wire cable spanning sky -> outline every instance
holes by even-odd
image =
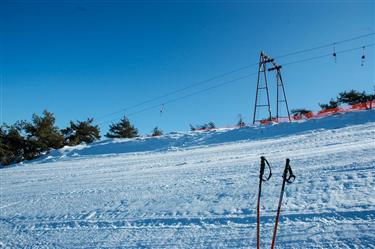
[[[132,108],[140,106],[146,103],[149,103],[155,100],[161,99],[162,97],[157,97],[153,99],[146,101],[140,103],[123,109],[123,110],[112,113],[114,114],[123,113],[128,117],[161,107],[171,103],[191,97],[195,95],[199,94],[230,84],[237,82],[240,80],[245,79],[258,74],[258,72],[253,73],[238,77],[228,81],[222,82],[195,92],[179,97],[162,102],[133,112],[128,113],[124,112]],[[333,56],[331,52],[330,54],[325,54],[317,56],[306,58],[301,59],[296,61],[289,62],[283,65],[283,67],[306,62],[319,59]],[[361,50],[364,48],[374,47],[375,43],[370,43],[372,44],[367,44],[362,46],[346,49],[345,50],[335,51],[336,56],[346,53],[354,51]],[[110,122],[114,122],[118,120],[118,118],[116,119],[109,120],[99,123],[100,125],[105,124]],[[184,90],[188,88],[188,87],[180,89],[173,92],[176,93]],[[165,94],[163,97],[166,97],[172,95],[172,92],[169,94]],[[192,86],[194,85],[189,85]]]
[[[238,72],[242,71],[245,69],[252,68],[253,66],[257,66],[259,62],[251,64],[217,75],[211,77],[205,80],[200,81],[186,86],[180,89],[175,90],[135,104],[125,107],[121,109],[98,117],[96,120],[100,120],[107,117],[117,114],[121,113],[129,116],[143,112],[152,109],[159,107],[163,104],[171,103],[171,101],[168,101],[160,103],[151,107],[145,108],[139,111],[133,112],[125,114],[130,110],[144,105],[185,91],[192,88],[203,85],[215,80],[232,74]],[[317,50],[348,42],[375,35],[375,33],[369,33],[354,37],[343,40],[331,42],[331,43],[297,51],[292,52],[282,55],[274,57],[278,59],[300,54]],[[284,64],[284,66],[322,58],[329,56],[332,56],[332,53],[309,58],[306,58],[301,60]],[[358,47],[357,47],[337,52],[335,54],[348,52],[360,49],[367,47],[373,46],[373,44],[370,44]],[[228,83],[232,83],[237,81],[251,76],[257,74],[251,74],[228,81]],[[196,92],[196,94],[210,90],[216,88],[216,86]],[[195,94],[189,94],[188,97],[195,95]],[[225,85],[221,83],[217,87]],[[186,98],[185,96],[181,98],[182,99]],[[106,123],[105,121],[100,124]],[[180,100],[180,98],[175,99]]]
[[[18,120],[29,119],[33,113],[41,113],[45,108],[54,113],[59,127],[64,128],[72,120],[83,120],[89,117],[96,118],[103,133],[108,129],[108,121],[117,120],[124,114],[129,114],[133,123],[143,133],[149,133],[156,125],[165,131],[187,130],[190,124],[199,124],[213,121],[219,126],[237,123],[238,114],[242,114],[246,122],[250,122],[253,107],[256,81],[250,75],[255,73],[260,51],[264,51],[283,65],[283,77],[290,108],[318,109],[318,103],[326,102],[340,91],[353,89],[373,91],[374,79],[374,47],[366,47],[366,62],[361,66],[361,49],[339,54],[336,64],[328,55],[332,53],[333,43],[337,52],[374,43],[374,1],[317,3],[307,2],[299,3],[287,1],[278,3],[258,2],[231,3],[227,2],[187,2],[179,3],[163,2],[147,3],[103,1],[52,1],[47,4],[42,1],[0,1],[0,60],[2,79],[1,101],[2,107],[2,121],[10,124]],[[145,111],[162,107],[164,111]],[[275,99],[270,88],[272,107]],[[294,63],[293,67],[285,66],[289,63]],[[326,55],[320,59],[309,59]]]

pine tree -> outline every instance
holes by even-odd
[[[198,125],[194,127],[194,126],[190,124],[190,129],[191,131],[202,130],[206,130],[215,129],[216,127],[215,123],[211,121],[209,123],[201,124],[203,125]]]
[[[239,119],[237,123],[237,126],[242,127],[244,127],[245,126],[245,122],[243,120],[242,115],[239,115]]]
[[[340,102],[336,100],[333,99],[332,98],[328,104],[319,104],[320,108],[323,110],[331,109],[336,108],[340,105]]]
[[[215,129],[216,127],[215,123],[211,121],[206,125],[207,129]]]
[[[363,93],[353,90],[352,90],[348,92],[346,91],[339,93],[339,95],[337,99],[340,103],[343,103],[351,105],[365,102],[370,99],[369,98],[369,97],[365,92],[361,92]]]
[[[125,116],[120,121],[120,122],[113,124],[110,125],[110,127],[109,131],[105,136],[109,138],[133,138],[138,136],[138,130],[130,123],[129,119]]]
[[[55,119],[54,114],[46,110],[43,112],[43,116],[41,116],[34,114],[32,118],[32,122],[30,123],[24,122],[24,128],[27,134],[27,139],[29,143],[31,150],[36,149],[35,153],[39,154],[43,152],[48,151],[52,148],[57,149],[62,147],[64,143],[64,138],[58,127],[55,126]]]
[[[19,162],[23,160],[24,156],[24,148],[25,140],[21,133],[21,128],[17,125],[8,126],[4,125],[0,127],[0,165],[6,165]]]
[[[159,136],[163,135],[163,131],[157,127],[156,126],[153,130],[152,136]]]
[[[98,126],[96,125],[97,126],[92,125],[93,120],[94,119],[90,118],[86,120],[88,121],[78,121],[75,123],[72,121],[70,121],[70,127],[66,127],[68,128],[62,130],[62,132],[65,138],[64,139],[64,144],[71,146],[77,145],[84,142],[84,143],[88,144],[93,142],[96,140],[100,139],[100,130]]]
[[[0,126],[0,164],[4,164],[3,159],[5,162],[5,158],[8,150],[6,143],[6,133],[4,125],[2,126]]]
[[[292,109],[291,112],[293,116],[302,116],[312,112],[312,111],[307,109],[301,108],[297,108],[299,109]]]
[[[206,123],[202,124],[204,125],[199,125],[197,126],[197,130],[204,130],[208,129],[208,124]]]

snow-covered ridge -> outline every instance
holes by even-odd
[[[204,131],[181,133],[175,132],[159,137],[148,137],[132,139],[109,139],[101,141],[88,145],[81,145],[73,147],[66,147],[52,152],[47,156],[41,158],[34,161],[38,163],[43,162],[48,162],[70,158],[75,158],[89,156],[95,156],[115,154],[163,151],[170,150],[176,150],[191,147],[216,145],[225,143],[265,139],[298,134],[319,129],[335,129],[370,122],[375,122],[375,110],[362,111],[340,114],[324,118],[291,123],[283,123],[271,125],[255,126],[240,128],[226,128],[209,131]]]

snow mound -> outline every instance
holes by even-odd
[[[131,139],[109,139],[101,141],[88,145],[81,145],[73,147],[66,147],[52,152],[46,156],[36,160],[36,163],[56,161],[60,159],[66,160],[69,158],[89,157],[103,155],[130,153],[153,152],[159,151],[177,150],[192,147],[218,145],[224,143],[247,141],[265,139],[292,135],[324,129],[336,129],[358,124],[375,121],[375,110],[364,111],[341,114],[324,118],[291,123],[284,123],[262,126],[251,126],[240,128],[226,128],[207,131],[202,131],[183,133],[174,132],[160,137],[147,137]]]

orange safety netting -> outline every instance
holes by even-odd
[[[309,119],[320,118],[330,116],[339,113],[343,113],[356,111],[363,110],[368,110],[374,108],[375,108],[375,100],[371,100],[373,101],[369,101],[352,105],[348,105],[343,107],[339,107],[327,109],[316,112],[310,112],[302,115],[298,115],[290,116],[290,121],[308,120]],[[261,120],[260,123],[262,125],[273,123],[289,122],[289,118],[285,117],[287,118],[275,118],[271,120]]]
[[[260,120],[259,123],[261,125],[265,125],[273,123],[293,122],[295,121],[306,120],[325,117],[337,114],[338,113],[343,113],[363,110],[367,110],[375,108],[375,100],[371,100],[373,101],[369,101],[362,103],[340,107],[327,109],[316,112],[309,112],[305,114],[301,115],[298,115],[290,116],[290,121],[288,117],[278,118],[274,118],[271,120],[266,119],[264,120]],[[219,128],[198,128],[194,131],[203,131],[216,130]],[[233,126],[226,126],[223,128],[241,128],[246,126],[248,125],[237,125]]]

